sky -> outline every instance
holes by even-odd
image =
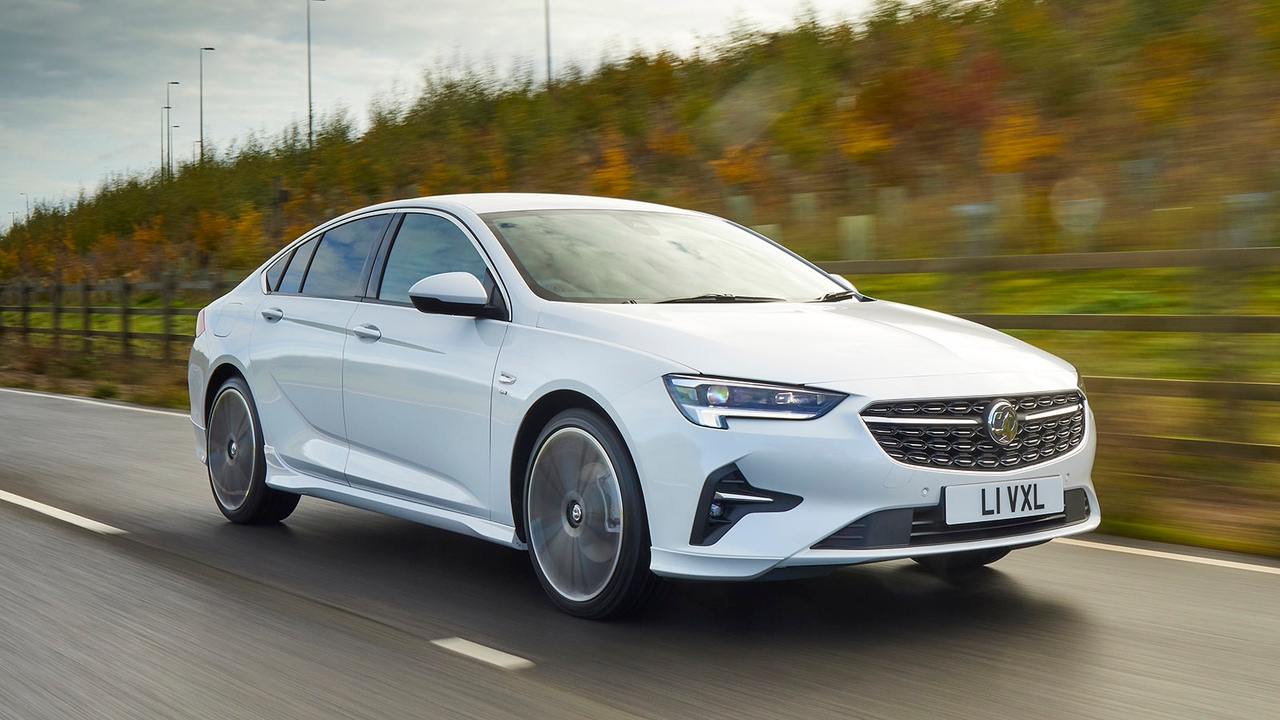
[[[59,203],[95,189],[106,176],[151,171],[159,165],[166,83],[170,81],[171,119],[175,160],[191,162],[199,135],[199,47],[215,47],[204,55],[204,123],[206,144],[220,149],[252,132],[273,137],[292,122],[307,123],[306,10],[311,7],[313,101],[316,118],[344,106],[361,125],[374,98],[409,100],[417,95],[425,69],[464,65],[491,66],[503,74],[531,66],[538,77],[545,77],[543,0],[11,0],[0,0],[0,229],[26,212],[26,201]],[[768,30],[787,26],[806,8],[825,21],[862,17],[872,0],[550,0],[553,74],[571,63],[592,67],[601,57],[664,49],[686,54],[701,42],[722,37],[735,23]]]

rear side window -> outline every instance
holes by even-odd
[[[295,293],[299,292],[309,261],[320,238],[314,238],[299,246],[293,254],[278,288],[279,292]]]
[[[466,234],[454,223],[440,216],[411,213],[405,216],[388,256],[378,295],[380,300],[410,304],[408,292],[412,285],[430,275],[452,272],[469,272],[491,289],[486,265]]]
[[[350,222],[325,232],[306,275],[302,291],[305,295],[332,297],[354,297],[359,294],[362,274],[371,250],[380,237],[390,219],[390,215],[379,215]]]
[[[270,266],[266,272],[266,283],[269,291],[274,291],[278,288],[279,282],[284,272],[286,266],[290,258],[290,254],[287,253]]]

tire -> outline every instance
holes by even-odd
[[[251,392],[242,377],[232,377],[225,381],[217,391],[206,422],[207,462],[211,490],[218,508],[227,519],[236,524],[257,525],[275,523],[287,518],[297,506],[301,496],[268,487],[265,482],[266,468],[261,424]]]
[[[960,577],[971,574],[983,567],[999,560],[1008,554],[1013,548],[996,548],[992,549],[977,550],[916,557],[912,559],[929,572],[942,577]]]
[[[639,610],[652,596],[660,580],[650,572],[650,540],[643,498],[633,461],[617,431],[596,413],[582,409],[567,409],[551,419],[537,438],[524,477],[524,518],[531,560],[543,588],[560,609],[575,616],[592,619],[614,618]]]

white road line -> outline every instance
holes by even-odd
[[[73,402],[89,404],[101,407],[120,409],[171,416],[186,417],[188,413],[178,410],[164,410],[137,406],[128,404],[109,402],[88,398],[51,393],[35,392],[11,388],[0,388],[0,392],[4,392],[42,398],[50,398]]]
[[[128,534],[126,531],[20,496],[0,490],[0,501],[6,502],[38,512],[85,529],[103,534],[118,535]]]
[[[1280,575],[1280,567],[1275,567],[1181,554],[1155,550],[1079,540],[1070,538],[1058,538],[1054,542],[1070,545],[1148,557],[1152,557],[1185,562],[1274,575]]]
[[[503,669],[514,670],[532,667],[533,663],[529,660],[457,637],[433,640],[432,644],[462,655],[496,666]]]

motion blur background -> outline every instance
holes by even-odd
[[[540,7],[519,27],[521,63],[432,60],[414,90],[373,94],[366,117],[319,104],[314,141],[308,142],[305,114],[279,129],[208,138],[203,160],[179,143],[173,176],[154,169],[116,172],[77,196],[33,198],[29,215],[15,209],[0,244],[0,383],[185,407],[184,343],[197,308],[288,241],[326,219],[370,203],[411,196],[474,191],[528,191],[599,194],[655,201],[720,214],[753,227],[849,278],[870,295],[961,314],[1005,330],[1074,362],[1084,375],[1103,438],[1096,479],[1109,532],[1280,555],[1280,252],[1275,247],[1280,146],[1280,0],[937,0],[850,6],[850,19],[804,7],[781,29],[753,25],[750,8],[701,35],[666,39],[671,50],[619,50],[556,64],[549,81],[542,69]],[[189,50],[210,41],[192,30]],[[675,5],[669,22],[687,28]]]

